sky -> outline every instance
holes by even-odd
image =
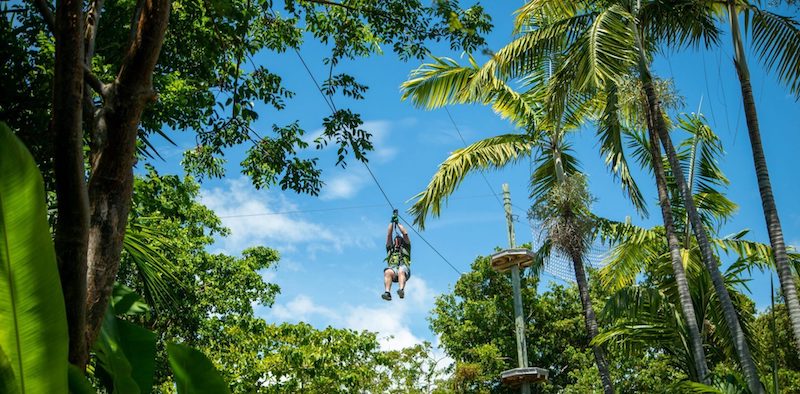
[[[201,202],[214,210],[232,232],[227,238],[219,239],[209,250],[237,255],[245,248],[262,244],[280,251],[281,260],[277,268],[262,272],[265,279],[282,287],[274,307],[256,306],[257,314],[272,323],[306,321],[318,327],[330,326],[377,332],[383,349],[397,349],[424,341],[437,342],[426,321],[436,296],[449,291],[477,256],[492,254],[495,248],[508,246],[504,211],[497,197],[503,183],[509,183],[513,202],[517,244],[531,242],[536,231],[526,217],[530,163],[526,160],[502,170],[469,176],[451,197],[439,218],[430,218],[422,235],[433,248],[411,230],[413,268],[405,300],[381,300],[385,233],[392,211],[364,165],[350,158],[346,170],[335,166],[335,148],[303,153],[319,157],[325,185],[318,198],[274,189],[257,191],[239,171],[244,148],[229,151],[226,178],[202,181]],[[444,110],[426,111],[401,100],[400,85],[422,61],[401,62],[387,46],[384,55],[344,62],[333,71],[350,73],[370,87],[363,102],[336,98],[336,105],[361,113],[376,149],[369,153],[369,167],[390,200],[410,222],[407,210],[413,202],[412,197],[424,189],[440,163],[463,145],[459,132],[468,144],[498,134],[518,131],[483,106],[450,106],[454,124]],[[685,113],[702,110],[712,128],[722,138],[726,152],[719,165],[731,180],[727,196],[739,205],[739,213],[722,228],[723,235],[750,228],[749,239],[768,242],[752,161],[736,75],[733,68],[730,36],[724,35],[721,48],[662,53],[656,57],[652,71],[661,78],[672,78],[686,103]],[[772,184],[787,244],[800,246],[800,215],[797,154],[800,141],[798,102],[751,56],[752,81]],[[260,53],[254,60],[283,77],[285,86],[297,94],[281,112],[260,104],[257,127],[264,130],[298,120],[311,139],[321,131],[321,120],[330,112],[296,54]],[[593,131],[589,125],[571,138],[596,200],[594,213],[617,221],[629,216],[635,225],[652,226],[661,223],[652,180],[639,171],[635,174],[649,204],[650,218],[638,217],[603,163]],[[489,49],[497,50],[511,40],[513,13],[521,1],[484,2],[495,26],[488,38]],[[181,150],[194,145],[194,136],[187,132],[177,134],[177,148],[164,142],[159,149],[166,160],[154,163],[162,173],[183,173],[179,165]],[[330,49],[309,40],[300,52],[318,81],[323,79],[329,68],[322,61]],[[759,310],[769,305],[770,274],[753,273],[749,288]],[[463,55],[439,44],[431,47],[431,53],[467,62]],[[545,274],[544,287],[557,277]],[[536,326],[528,327],[529,335],[535,335]]]

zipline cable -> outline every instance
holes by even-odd
[[[414,228],[414,226],[409,223],[406,219],[399,215],[398,217],[411,228],[414,232],[418,236],[446,263],[457,273],[460,275],[463,275],[463,273],[451,263],[429,242]]]
[[[332,95],[326,95],[319,84],[305,61],[299,51],[295,47],[295,52],[312,80],[328,106],[333,113],[339,112],[336,108]],[[398,214],[399,218],[411,228],[420,239],[424,242],[446,263],[456,272],[461,275],[464,274],[453,265],[428,241],[404,218]],[[366,162],[362,161],[374,182],[390,207],[394,210],[394,206],[378,180]],[[331,58],[331,69],[333,65],[333,61]]]
[[[465,140],[449,110],[445,105],[444,108],[446,113],[463,144],[466,148],[468,146]],[[479,171],[487,186],[494,196],[497,201],[502,207],[503,203],[497,194],[492,187],[485,174],[483,169]]]

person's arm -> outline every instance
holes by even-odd
[[[393,227],[393,223],[390,223],[387,229],[386,241],[386,245],[387,251],[392,245],[392,237]]]
[[[397,226],[401,233],[402,233],[405,244],[410,246],[410,239],[407,232],[403,226],[403,225],[398,223]]]

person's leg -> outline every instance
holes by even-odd
[[[401,299],[404,298],[405,293],[404,292],[405,284],[407,280],[409,272],[407,267],[405,266],[400,266],[398,270],[398,280],[399,286],[398,291],[398,295]]]
[[[394,278],[394,274],[393,269],[387,267],[384,271],[384,277],[385,291],[388,292],[391,290],[391,285]]]
[[[400,289],[404,289],[405,288],[405,284],[407,279],[406,275],[407,275],[405,270],[404,269],[400,269],[399,271],[398,278],[399,287]]]
[[[385,291],[381,296],[384,300],[391,301],[391,295],[390,291],[392,282],[395,277],[395,274],[393,269],[387,267],[384,270],[384,275]]]

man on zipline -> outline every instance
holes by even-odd
[[[386,242],[387,256],[385,260],[388,265],[384,270],[384,275],[385,291],[381,297],[389,302],[392,298],[390,291],[392,282],[398,282],[399,288],[397,293],[400,298],[404,298],[404,290],[407,279],[411,277],[410,264],[410,240],[407,232],[403,226],[398,221],[398,217],[397,210],[395,210],[387,230]],[[402,236],[398,235],[392,238],[393,233],[395,229],[399,230]]]

